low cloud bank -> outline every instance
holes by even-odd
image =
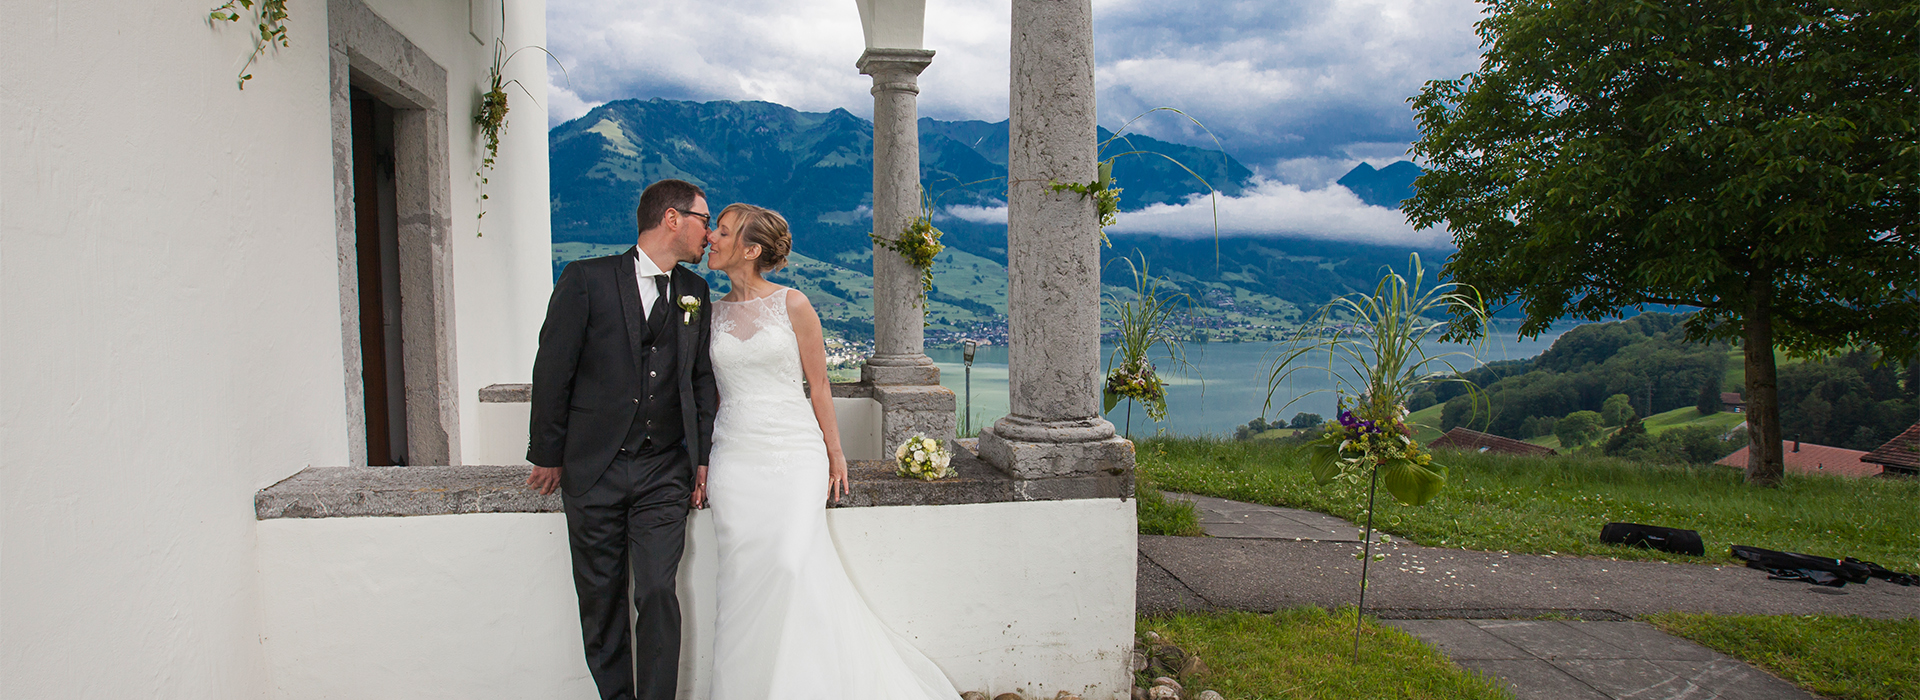
[[[1451,246],[1451,234],[1442,227],[1416,231],[1399,210],[1368,205],[1344,187],[1334,186],[1311,190],[1273,180],[1259,179],[1239,197],[1218,197],[1218,236],[1300,238],[1439,249]],[[1157,204],[1138,211],[1120,213],[1117,224],[1107,229],[1111,233],[1160,235],[1187,238],[1215,236],[1215,208],[1210,197],[1197,194],[1181,204]]]
[[[1007,224],[1008,208],[1004,205],[989,207],[970,205],[952,205],[945,208],[944,213],[948,216],[971,222],[985,224]]]

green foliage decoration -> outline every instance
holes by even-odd
[[[1108,139],[1099,144],[1099,150],[1103,152],[1115,141],[1124,142],[1129,149],[1098,161],[1095,180],[1087,183],[1070,183],[1050,182],[1047,187],[1054,192],[1074,192],[1094,202],[1102,244],[1112,245],[1104,229],[1117,223],[1121,188],[1116,186],[1112,176],[1113,164],[1119,158],[1129,156],[1156,156],[1172,163],[1207,188],[1214,209],[1213,213],[1216,236],[1218,231],[1218,191],[1202,176],[1184,163],[1168,155],[1133,147],[1124,134],[1132,123],[1151,114],[1164,111],[1178,114],[1208,133],[1218,147],[1220,142],[1205,125],[1180,110],[1169,107],[1158,107],[1131,118]]]
[[[1100,229],[1102,243],[1109,243],[1105,233],[1105,228],[1116,223],[1119,206],[1119,193],[1123,189],[1113,185],[1112,172],[1113,162],[1112,158],[1098,162],[1096,179],[1088,183],[1050,183],[1049,188],[1055,192],[1072,192],[1093,200]]]
[[[946,247],[939,242],[944,233],[932,224],[932,207],[930,201],[923,205],[920,212],[906,223],[897,239],[890,239],[875,233],[869,235],[875,244],[898,254],[911,266],[920,271],[921,285],[920,292],[915,303],[924,309],[927,295],[934,287],[933,268],[936,258]]]
[[[1479,70],[1457,79],[1431,81],[1411,100],[1421,135],[1411,149],[1428,167],[1403,209],[1417,228],[1446,224],[1459,247],[1446,272],[1497,301],[1517,301],[1527,315],[1520,332],[1534,336],[1564,318],[1597,320],[1652,303],[1701,308],[1687,322],[1690,339],[1740,338],[1746,349],[1746,394],[1756,439],[1748,477],[1756,485],[1778,485],[1783,464],[1774,347],[1817,353],[1874,343],[1899,359],[1920,353],[1920,214],[1920,93],[1913,89],[1920,67],[1920,4],[1905,0],[1812,0],[1790,3],[1486,0],[1486,18],[1477,25],[1486,50]]]
[[[519,88],[530,100],[534,97],[518,79],[508,80],[503,79],[503,68],[521,51],[531,48],[546,54],[558,64],[558,59],[541,46],[527,46],[510,53],[505,52],[503,39],[495,37],[489,73],[488,89],[480,95],[474,121],[482,136],[486,153],[475,173],[482,190],[479,199],[483,202],[490,198],[484,188],[490,181],[485,173],[493,169],[497,161],[500,136],[506,127],[509,109],[508,94],[504,88],[510,85]],[[476,216],[476,221],[483,220],[487,212],[483,204]],[[505,11],[503,2],[501,22],[505,23]],[[477,230],[476,237],[485,235],[483,230]],[[567,73],[562,65],[563,76]]]
[[[288,47],[289,43],[285,23],[289,16],[286,8],[288,0],[229,0],[224,4],[209,11],[209,20],[214,21],[237,22],[241,20],[243,10],[251,11],[255,24],[254,49],[248,60],[240,70],[237,80],[238,89],[244,90],[245,83],[253,77],[249,71],[270,46]]]

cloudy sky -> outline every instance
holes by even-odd
[[[1176,107],[1210,127],[1231,154],[1254,169],[1263,181],[1244,198],[1222,204],[1223,231],[1274,232],[1272,215],[1299,223],[1280,229],[1364,231],[1372,238],[1434,246],[1445,235],[1413,231],[1394,213],[1319,190],[1362,160],[1380,166],[1402,158],[1415,132],[1406,100],[1428,79],[1457,77],[1477,66],[1479,45],[1473,27],[1482,7],[1471,0],[1094,0],[1100,122],[1111,129],[1156,106]],[[630,98],[767,100],[810,112],[844,108],[864,117],[871,116],[870,80],[853,68],[864,44],[853,0],[716,0],[678,3],[655,0],[548,0],[548,47],[566,66],[569,78],[552,71],[551,124],[573,119],[601,102]],[[938,53],[921,80],[920,112],[935,119],[1006,119],[1010,13],[1008,0],[928,0],[925,45]],[[1211,140],[1185,120],[1148,118],[1132,129],[1169,140],[1211,146]],[[1159,207],[1122,222],[1122,228],[1170,226],[1201,215],[1191,207]]]

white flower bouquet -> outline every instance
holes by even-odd
[[[901,444],[896,451],[897,472],[899,476],[930,481],[955,475],[950,465],[952,455],[940,442],[920,434],[916,434]]]

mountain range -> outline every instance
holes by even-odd
[[[680,178],[703,186],[714,211],[738,200],[782,211],[794,228],[796,261],[781,280],[805,290],[847,336],[870,328],[871,123],[845,110],[804,112],[768,102],[692,102],[655,99],[611,101],[551,130],[549,142],[555,269],[572,259],[622,250],[634,241],[633,211],[641,188],[661,178]],[[1405,266],[1408,249],[1276,237],[1176,238],[1147,235],[1114,235],[1105,256],[1137,259],[1208,312],[1184,316],[1190,334],[1228,341],[1270,337],[1295,317],[1339,294],[1372,289],[1383,265]],[[1009,122],[920,119],[921,180],[948,250],[936,264],[936,291],[929,296],[930,340],[952,333],[977,334],[1003,316],[1006,225],[990,213],[1004,204]],[[1237,196],[1254,184],[1254,172],[1227,153],[1130,134],[1118,138],[1101,129],[1102,157],[1112,158],[1123,211],[1182,201],[1213,189],[1223,196]],[[1393,207],[1410,194],[1420,168],[1403,160],[1378,169],[1363,163],[1337,182],[1371,205]],[[1131,277],[1125,264],[1108,264],[1102,282],[1113,287],[1131,287]]]

